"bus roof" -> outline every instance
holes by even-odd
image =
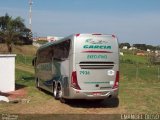
[[[37,51],[39,51],[48,47],[62,42],[66,40],[66,39],[71,37],[72,36],[80,37],[78,36],[83,35],[100,35],[107,36],[111,36],[115,38],[116,38],[116,36],[112,34],[99,34],[95,33],[91,34],[87,33],[82,33],[80,34],[73,34],[67,37],[65,37],[56,41],[47,43],[43,45],[40,47],[39,48]]]
[[[57,40],[56,41],[47,43],[38,48],[37,52],[38,51],[39,51],[53,45],[60,43],[64,41],[71,36],[70,34],[70,36]]]

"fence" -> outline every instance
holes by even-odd
[[[123,77],[123,79],[128,80],[132,80],[137,81],[137,82],[142,80],[147,81],[153,81],[157,82],[159,81],[160,83],[160,65],[154,65],[138,64],[133,64],[121,63],[120,66],[120,70],[121,74]]]
[[[17,54],[16,59],[16,63],[19,64],[24,64],[29,66],[33,66],[32,65],[33,56],[26,56],[21,54]]]

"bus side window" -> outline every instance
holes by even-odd
[[[66,41],[54,46],[53,50],[54,52],[53,57],[55,60],[62,61],[66,60],[68,58],[70,49],[70,40]]]

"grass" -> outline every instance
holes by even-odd
[[[13,46],[13,53],[20,54],[27,56],[35,56],[35,54],[38,48],[33,46],[34,45],[24,45],[22,46],[17,45]]]
[[[13,54],[16,54],[16,64],[26,65],[31,67],[32,65],[32,61],[36,53],[37,49],[37,48],[32,45],[24,45],[22,46],[18,45],[14,45],[12,46],[13,50]],[[6,44],[0,44],[0,53],[8,53],[7,47]]]
[[[120,99],[121,103],[120,103],[123,107],[124,105],[127,112],[128,113],[138,114],[142,113],[140,114],[155,113],[159,113],[160,105],[158,104],[159,102],[160,96],[158,95],[160,91],[160,88],[156,89],[151,86],[146,84],[146,85],[143,86],[145,87],[138,86],[138,83],[137,86],[138,87],[142,89],[134,88],[132,89],[128,88],[131,87],[130,85],[127,89],[126,87],[121,87],[120,90]]]
[[[158,104],[158,102],[160,98],[159,93],[160,95],[160,78],[158,81],[157,70],[158,66],[146,67],[148,66],[140,66],[138,72],[139,70],[137,77],[136,76],[136,66],[132,64],[121,64],[120,69],[121,67],[121,72],[120,91],[120,97],[121,105],[124,106],[125,106],[125,108],[128,112],[129,113],[158,113],[160,109],[160,104]]]
[[[26,56],[21,54],[17,54],[16,59],[16,63],[19,64],[24,64],[30,66],[32,66],[32,61],[34,57],[32,56]]]
[[[33,74],[22,70],[16,69],[16,75],[15,80],[16,78],[16,84],[27,86],[35,87],[34,86],[34,81],[33,83],[34,77],[34,75]]]
[[[21,45],[23,46],[19,45],[13,45],[12,48],[14,54],[19,54],[27,56],[35,56],[35,55],[37,48],[37,47],[32,46],[34,45]],[[6,44],[0,44],[0,53],[8,53],[8,50]]]
[[[32,73],[17,69],[16,70],[16,84],[27,88],[28,92],[28,97],[30,97],[38,95],[37,97],[40,97],[45,98],[46,94],[45,96],[41,96],[40,92],[36,89],[35,84],[35,83],[34,79],[35,81],[34,74],[32,74]],[[36,97],[35,99],[37,99]]]
[[[131,81],[132,80],[140,80],[140,78],[143,82],[154,81],[158,80],[158,68],[160,68],[160,66],[156,65],[149,66],[145,65],[138,65],[138,66],[134,64],[131,64],[121,63],[120,68],[120,70],[123,76],[123,79],[126,80],[126,79]]]
[[[28,72],[32,74],[35,74],[33,67],[34,66],[30,66],[23,64],[16,64],[16,68],[20,70]]]
[[[27,97],[24,99],[29,99],[31,103],[25,104],[20,103],[16,104],[1,104],[0,102],[0,114],[1,112],[18,113],[35,113],[39,114],[41,113],[45,114],[49,113],[70,114],[94,114],[92,113],[101,114],[106,114],[111,113],[115,114],[120,113],[124,113],[131,114],[129,113],[137,114],[158,113],[160,106],[159,102],[160,96],[159,97],[160,89],[160,81],[159,81],[154,77],[149,74],[144,72],[146,70],[144,69],[143,68],[143,73],[146,77],[145,78],[140,76],[138,79],[135,79],[135,70],[130,69],[136,67],[132,64],[121,64],[121,71],[119,97],[120,103],[118,108],[110,108],[108,104],[108,103],[103,106],[97,107],[93,107],[96,105],[83,105],[81,106],[78,102],[79,106],[75,107],[65,104],[60,103],[59,101],[55,101],[52,96],[52,95],[47,93],[43,91],[41,91],[35,88],[34,78],[34,74],[24,71],[25,69],[24,70],[16,69],[16,84],[26,89],[28,93]],[[151,69],[147,68],[154,73],[156,66],[153,66]],[[21,109],[21,111],[17,110]]]
[[[124,56],[120,56],[120,59],[122,63],[126,63],[137,64],[149,64],[149,58],[148,58],[145,56],[139,56],[131,54],[124,54]]]
[[[42,45],[47,43],[49,41],[43,40],[39,40],[34,43],[37,43],[42,44]]]

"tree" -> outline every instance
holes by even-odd
[[[0,35],[4,40],[7,46],[8,50],[8,52],[10,52],[11,54],[12,50],[12,43],[15,43],[20,40],[20,38],[24,37],[26,38],[30,38],[32,36],[31,31],[27,28],[26,27],[24,23],[24,20],[20,17],[16,17],[15,19],[10,16],[7,14],[4,15],[6,16],[1,16],[0,19]]]
[[[141,50],[145,50],[146,52],[147,48],[146,44],[133,44],[133,46]]]
[[[122,48],[125,46],[127,46],[127,48],[130,48],[130,44],[128,43],[120,43],[119,47]]]
[[[146,48],[152,50],[156,50],[156,47],[151,45],[146,45]]]

